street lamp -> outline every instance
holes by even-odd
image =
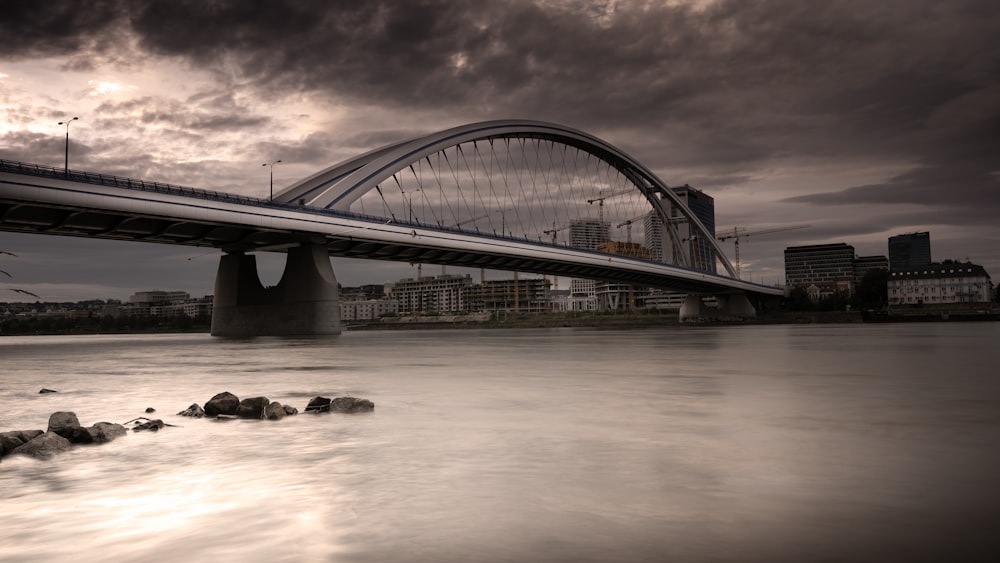
[[[282,162],[280,159],[269,164],[267,163],[263,163],[262,166],[266,166],[270,167],[270,200],[274,201],[273,200],[273,167],[274,165]]]
[[[416,188],[408,192],[411,194],[407,198],[407,192],[401,190],[401,193],[406,201],[408,208],[408,221],[411,222],[413,221],[412,207],[412,200],[415,192],[421,191],[421,188]]]
[[[64,174],[68,176],[68,156],[69,134],[69,127],[71,122],[79,119],[79,117],[72,117],[74,118],[63,121],[58,122],[59,125],[66,125],[65,145],[64,168]]]

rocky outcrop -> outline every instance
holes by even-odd
[[[215,417],[219,415],[236,415],[240,404],[239,398],[231,393],[227,392],[222,392],[212,397],[204,406],[205,415],[209,417]]]
[[[75,413],[67,411],[51,413],[46,431],[37,430],[9,431],[0,433],[0,457],[19,453],[39,458],[46,458],[70,448],[76,444],[99,444],[109,442],[128,433],[126,425],[133,424],[132,431],[156,431],[168,426],[175,426],[160,419],[137,418],[124,424],[98,422],[87,428],[81,425]],[[218,420],[249,419],[279,420],[287,416],[296,415],[299,411],[294,407],[271,401],[266,397],[254,397],[242,400],[232,393],[222,392],[211,398],[205,405],[204,409],[195,403],[176,415],[199,418],[208,417]],[[331,399],[327,397],[317,396],[310,400],[304,411],[313,413],[332,412],[353,414],[374,411],[374,405],[370,400],[348,396]],[[153,407],[145,409],[147,413],[156,412]]]
[[[58,392],[55,390],[50,389],[46,388],[42,388],[39,392],[39,394],[56,393]]]
[[[23,430],[19,431],[11,431],[0,433],[0,456],[6,455],[10,453],[15,449],[33,439],[45,433],[41,430]]]
[[[374,404],[370,400],[352,397],[339,397],[332,400],[330,404],[330,412],[351,413],[370,412],[374,410]]]
[[[268,420],[278,420],[284,418],[287,414],[284,406],[277,402],[272,402],[264,407],[263,416]]]
[[[109,422],[99,422],[85,429],[90,435],[90,442],[99,444],[109,442],[120,436],[127,435],[127,430],[123,425]]]
[[[186,409],[177,413],[178,416],[182,416],[200,418],[206,416],[206,412],[202,408],[202,407],[195,403],[194,403]]]
[[[318,396],[310,400],[304,412],[320,413],[325,412],[356,413],[373,411],[374,405],[370,400],[352,397],[339,397],[331,400],[325,397]]]
[[[305,412],[310,413],[330,412],[330,407],[331,399],[321,396],[317,396],[310,400],[305,409]]]
[[[240,401],[236,413],[237,417],[248,419],[254,419],[258,420],[264,418],[264,409],[270,402],[268,398],[264,397],[252,397]]]
[[[157,431],[167,425],[161,420],[159,419],[148,420],[137,424],[131,429],[135,432],[144,431],[144,430]]]
[[[89,427],[82,427],[74,412],[59,411],[50,416],[48,430],[44,432],[40,430],[14,431],[0,433],[0,456],[22,454],[38,458],[47,458],[66,450],[77,444],[99,444],[109,442],[128,433],[123,425],[106,422],[99,422]]]
[[[11,451],[10,454],[15,455],[20,454],[42,459],[46,459],[54,455],[71,449],[74,445],[69,440],[59,435],[52,432],[45,432]]]
[[[64,411],[54,412],[50,417],[47,432],[56,434],[65,438],[73,443],[92,443],[92,436],[86,429],[82,427],[75,413]]]

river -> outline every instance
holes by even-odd
[[[207,335],[47,336],[1,338],[0,430],[44,429],[52,411],[73,410],[84,425],[154,415],[173,425],[158,432],[133,432],[106,445],[78,447],[46,461],[7,455],[0,465],[0,561],[319,561],[344,562],[917,561],[1000,560],[996,531],[1000,510],[1000,323],[928,323],[923,324],[666,327],[628,330],[560,329],[349,332],[333,339],[217,339]],[[366,397],[377,405],[371,414],[296,415],[279,421],[189,419],[173,414],[224,390],[243,397],[262,396],[302,409],[314,395]]]

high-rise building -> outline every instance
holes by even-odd
[[[784,250],[786,285],[790,288],[805,287],[813,284],[822,289],[826,286],[836,287],[837,282],[851,292],[854,275],[855,252],[853,247],[845,243],[827,244],[789,247]]]
[[[929,232],[916,232],[893,236],[888,239],[889,267],[891,271],[902,271],[926,266],[931,264],[931,252]]]
[[[889,270],[889,264],[888,259],[884,256],[857,256],[854,261],[854,282],[856,287],[868,272],[874,270]]]
[[[699,236],[689,223],[679,207],[669,200],[667,206],[672,229],[665,228],[663,223],[654,211],[644,218],[645,245],[650,249],[652,259],[661,262],[686,265],[695,269],[716,273],[717,268],[715,251],[711,241]],[[670,188],[714,237],[715,235],[714,198],[688,185]],[[676,245],[670,238],[670,230],[676,231]]]
[[[603,242],[608,241],[610,237],[610,223],[594,219],[578,219],[570,221],[570,246],[594,250]]]
[[[711,241],[700,235],[689,222],[679,220],[684,218],[678,206],[670,204],[670,218],[678,220],[677,226],[683,247],[689,258],[688,265],[695,269],[715,273],[717,272],[715,251]],[[683,186],[670,188],[689,209],[693,214],[705,227],[713,238],[715,234],[714,198],[686,184]]]
[[[663,249],[670,247],[663,224],[655,210],[651,211],[644,216],[643,223],[645,244],[649,248],[652,260],[659,262],[668,263],[667,255]]]

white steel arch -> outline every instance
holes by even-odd
[[[670,200],[701,238],[710,242],[718,258],[731,277],[738,278],[735,269],[726,257],[717,239],[669,187],[648,168],[625,152],[599,138],[579,130],[548,122],[525,120],[495,120],[468,124],[379,148],[330,167],[283,190],[274,196],[275,201],[343,211],[348,211],[353,202],[411,164],[446,149],[468,142],[508,138],[540,138],[568,145],[596,156],[621,172],[645,197],[666,227],[672,223],[663,199]]]

